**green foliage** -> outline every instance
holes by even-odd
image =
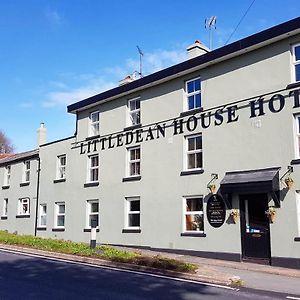
[[[78,243],[69,241],[36,237],[29,235],[23,235],[11,234],[5,231],[0,231],[0,243],[4,244],[24,246],[36,249],[83,256],[96,257],[116,262],[127,263],[161,269],[171,270],[181,272],[195,272],[197,266],[177,260],[158,256],[151,257],[149,256],[144,256],[137,252],[131,252],[120,250],[110,246],[104,245],[98,246],[94,249],[92,249],[85,243]]]

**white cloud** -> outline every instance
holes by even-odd
[[[48,22],[51,24],[56,26],[61,25],[63,24],[65,20],[64,16],[59,13],[55,10],[47,9],[45,12],[45,16]]]
[[[127,59],[124,64],[124,66],[116,66],[105,69],[100,75],[89,73],[82,74],[66,73],[60,75],[64,80],[56,81],[51,81],[50,84],[55,90],[48,93],[46,99],[42,105],[45,107],[54,107],[62,105],[64,106],[87,98],[117,86],[119,81],[127,75],[134,73],[135,71],[139,71],[139,58],[135,59]],[[184,50],[173,50],[169,51],[165,50],[157,50],[151,53],[146,53],[143,57],[143,74],[147,75],[180,62],[186,59],[186,54]],[[64,81],[72,83],[67,85]],[[70,86],[75,86],[75,89]]]
[[[88,84],[77,88],[73,88],[64,89],[64,91],[57,91],[49,92],[47,96],[47,100],[43,102],[43,107],[54,107],[60,105],[64,106],[84,99],[92,96],[99,93],[111,88],[115,86],[115,84],[101,79],[96,80],[94,79]]]

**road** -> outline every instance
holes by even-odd
[[[120,299],[124,300],[149,299],[178,300],[217,299],[284,299],[284,297],[276,297],[273,295],[261,294],[257,295],[251,291],[239,291],[226,289],[197,283],[173,280],[168,278],[152,276],[145,274],[92,266],[48,259],[0,251],[0,299],[44,299],[108,299],[115,300]]]

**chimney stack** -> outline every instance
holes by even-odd
[[[189,59],[205,54],[209,52],[210,50],[198,40],[197,39],[194,43],[186,48],[188,55],[188,59]]]
[[[46,130],[45,126],[43,122],[39,124],[41,125],[40,126],[37,130],[37,146],[39,147],[41,145],[46,143],[46,138],[47,128]]]

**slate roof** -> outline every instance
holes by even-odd
[[[19,161],[23,161],[29,159],[34,158],[39,156],[39,152],[38,149],[37,149],[29,151],[20,153],[10,155],[4,158],[0,159],[0,166],[3,165],[5,165],[15,163]]]

